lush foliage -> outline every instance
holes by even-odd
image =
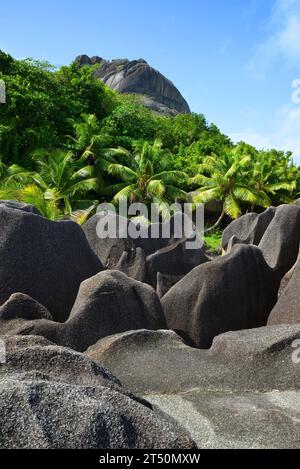
[[[234,146],[228,137],[222,134],[214,124],[208,124],[203,115],[195,114],[172,117],[159,115],[144,107],[139,96],[121,95],[112,91],[99,81],[94,79],[94,67],[79,67],[75,64],[55,70],[49,64],[26,60],[19,61],[0,51],[0,79],[5,80],[7,91],[7,104],[0,107],[0,197],[17,199],[32,203],[38,207],[46,217],[54,219],[75,214],[75,219],[83,220],[99,201],[110,200],[116,202],[123,198],[148,203],[155,201],[159,203],[192,199],[196,202],[220,201],[222,207],[214,225],[218,225],[225,216],[235,218],[249,210],[260,210],[272,204],[291,201],[299,195],[299,170],[292,162],[291,154],[276,150],[260,151],[245,143]]]

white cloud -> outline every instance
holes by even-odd
[[[266,71],[271,64],[280,60],[284,60],[291,64],[299,64],[300,58],[300,0],[276,0],[268,26],[269,32],[265,40],[256,46],[256,51],[253,57],[247,67],[252,76],[260,79],[264,78]]]
[[[230,136],[235,143],[242,140],[260,149],[266,149],[275,148],[281,150],[292,151],[294,159],[297,164],[300,164],[300,106],[296,107],[291,105],[278,109],[275,122],[274,130],[269,133],[260,133],[255,131],[255,129],[246,129],[245,131],[237,133],[232,133]]]

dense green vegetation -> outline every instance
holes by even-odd
[[[209,124],[203,115],[195,114],[172,117],[159,115],[145,108],[137,96],[117,94],[93,77],[93,67],[79,67],[75,64],[55,70],[49,64],[26,60],[19,61],[0,51],[0,79],[5,80],[7,91],[7,103],[0,106],[0,199],[12,198],[31,203],[37,206],[45,216],[55,219],[65,216],[72,217],[77,210],[80,221],[92,212],[97,203],[106,200],[116,202],[123,198],[149,203],[153,201],[160,203],[189,200],[196,202],[219,201],[222,208],[212,227],[219,225],[225,216],[235,218],[248,210],[260,210],[270,205],[293,200],[299,195],[299,171],[293,162],[291,154],[276,150],[260,151],[245,143],[234,146],[228,137],[222,134],[214,124]]]

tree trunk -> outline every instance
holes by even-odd
[[[225,215],[225,210],[223,206],[222,212],[220,216],[216,222],[213,226],[207,229],[206,229],[204,233],[206,233],[212,231],[219,226]]]

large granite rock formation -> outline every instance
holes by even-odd
[[[116,333],[136,329],[162,329],[167,327],[162,307],[156,292],[149,286],[133,279],[118,271],[104,271],[85,281],[81,285],[68,321],[62,324],[44,319],[19,322],[17,329],[13,320],[11,325],[6,325],[5,330],[6,334],[22,334],[42,336],[59,345],[70,347],[78,351],[84,351],[100,339]]]
[[[270,313],[276,302],[281,278],[266,262],[259,248],[255,246],[241,244],[233,247],[231,253],[210,262],[205,263],[194,269],[168,291],[162,298],[162,302],[168,326],[190,341],[195,346],[201,348],[209,348],[215,336],[231,330],[249,329],[266,325]]]
[[[76,223],[69,221],[54,222],[37,215],[35,210],[30,206],[20,206],[15,203],[0,203],[0,304],[5,303],[13,293],[25,293],[42,304],[49,310],[55,320],[63,322],[68,317],[77,295],[78,289],[82,281],[94,275],[103,269],[100,261],[90,248],[82,230]]]
[[[6,363],[0,366],[0,448],[6,449],[106,449],[148,448],[191,449],[196,447],[188,433],[157,410],[153,410],[151,404],[122,388],[119,381],[101,366],[84,356],[70,350],[55,346],[44,339],[33,337],[6,337],[5,341],[6,347]]]
[[[266,230],[275,215],[276,209],[275,207],[270,207],[260,214],[254,213],[249,213],[242,216],[233,221],[224,229],[222,237],[222,249],[229,252],[233,245],[241,243],[244,244],[251,244],[258,245]]]
[[[277,324],[289,324],[296,323],[300,324],[300,306],[299,302],[300,290],[300,263],[299,259],[294,268],[289,271],[286,277],[288,277],[283,279],[288,282],[284,289],[283,289],[279,298],[269,317],[268,324],[272,325]]]
[[[205,253],[203,248],[195,249],[186,249],[186,240],[180,240],[168,246],[157,251],[146,258],[146,282],[156,288],[157,286],[157,279],[158,273],[165,275],[180,276],[184,276],[197,266],[210,261],[210,258]]]
[[[265,259],[269,266],[274,269],[280,277],[282,279],[287,272],[293,267],[297,259],[299,253],[300,233],[300,207],[292,204],[288,205],[284,204],[276,208],[275,214],[267,228],[258,246],[262,252]]]
[[[143,96],[143,100],[145,105],[155,111],[174,115],[180,113],[190,113],[189,106],[173,83],[152,67],[143,59],[130,61],[127,59],[120,59],[109,61],[103,59],[99,57],[94,57],[90,58],[85,55],[81,55],[74,60],[81,66],[98,64],[99,66],[95,71],[95,76],[100,79],[111,88],[122,93],[135,93]]]
[[[300,414],[299,399],[300,377],[297,364],[292,359],[294,341],[300,339],[300,325],[266,327],[223,334],[216,337],[210,350],[200,350],[189,347],[173,331],[132,331],[103,339],[86,352],[93,360],[107,367],[135,392],[145,397],[189,429],[193,437],[202,448],[295,448],[299,446],[300,429],[299,420]]]

